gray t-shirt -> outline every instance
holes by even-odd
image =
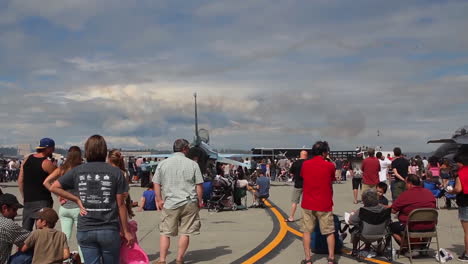
[[[84,216],[79,215],[77,229],[79,231],[84,231],[104,229],[108,229],[119,230],[119,221],[118,208],[116,199],[116,195],[128,192],[129,187],[120,169],[112,166],[104,162],[89,162],[74,168],[58,179],[64,189],[74,189],[77,193],[88,213]]]

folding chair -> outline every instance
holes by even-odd
[[[400,251],[404,248],[408,248],[410,258],[410,262],[413,263],[413,259],[412,254],[413,251],[426,252],[432,242],[432,238],[435,238],[437,246],[436,252],[440,249],[439,242],[437,230],[438,214],[438,210],[431,208],[423,208],[421,209],[415,209],[409,214],[407,223],[402,240],[407,242],[407,245],[400,247]],[[411,224],[420,222],[434,222],[434,229],[427,231],[419,231],[411,230]],[[416,249],[412,248],[416,245],[425,245],[425,247],[420,249]],[[417,242],[415,241],[411,242],[411,239],[422,239],[426,240]],[[437,261],[440,263],[440,260]]]
[[[359,217],[361,221],[358,231],[352,235],[357,241],[353,241],[353,254],[356,255],[358,261],[361,261],[360,252],[366,244],[370,244],[371,248],[375,250],[378,255],[382,255],[392,262],[392,237],[389,229],[389,225],[391,221],[391,208],[385,209],[378,213],[372,212],[365,208],[359,208]],[[372,244],[376,242],[378,243],[376,245]]]

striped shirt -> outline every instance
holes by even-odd
[[[180,152],[177,152],[167,159],[159,163],[153,178],[153,182],[162,186],[162,193],[164,197],[164,209],[176,209],[190,202],[197,202],[196,184],[203,184],[203,178],[198,164],[193,160],[186,158],[184,154]]]
[[[22,246],[24,242],[27,238],[29,236],[30,232],[24,229],[17,224],[11,219],[4,217],[0,214],[0,264],[6,263],[11,253],[13,245],[14,244],[18,246]]]

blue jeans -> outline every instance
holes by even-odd
[[[110,264],[119,263],[120,251],[121,238],[118,230],[104,229],[106,230],[77,231],[77,240],[83,254],[84,258],[84,263],[89,264]]]
[[[8,264],[31,264],[33,256],[32,251],[30,251],[25,253],[21,252],[18,252],[11,256],[8,261]]]

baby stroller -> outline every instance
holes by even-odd
[[[213,181],[211,197],[208,201],[207,208],[208,206],[208,211],[218,212],[224,209],[233,210],[233,211],[237,210],[237,205],[234,200],[234,181],[230,180],[226,178],[217,176]]]

